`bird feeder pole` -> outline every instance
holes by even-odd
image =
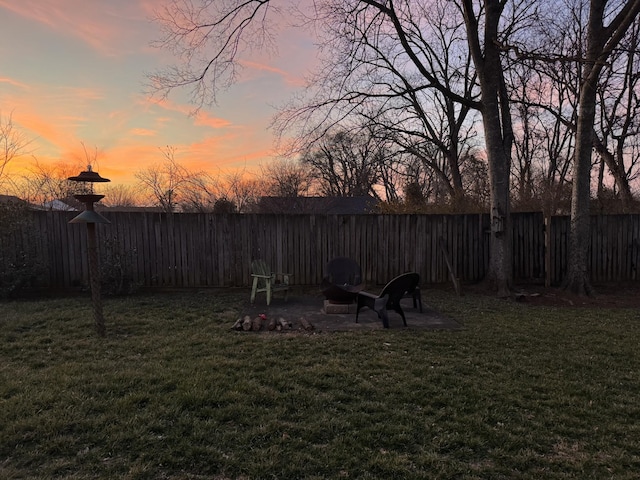
[[[106,331],[102,308],[101,293],[101,286],[96,227],[97,223],[109,224],[111,222],[94,210],[94,203],[104,198],[104,195],[98,195],[93,193],[93,188],[92,183],[97,182],[108,182],[111,180],[101,177],[97,172],[93,172],[90,164],[85,171],[81,172],[78,176],[67,178],[71,181],[90,183],[90,193],[77,194],[73,197],[85,204],[85,210],[68,222],[71,223],[86,223],[87,229],[88,262],[89,266],[90,284],[95,326],[97,333],[101,336],[106,336]]]

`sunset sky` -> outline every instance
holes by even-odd
[[[169,53],[151,47],[149,43],[160,38],[159,27],[150,20],[154,8],[161,4],[161,0],[0,0],[0,111],[4,118],[12,113],[14,126],[32,140],[29,154],[11,163],[12,171],[32,165],[35,157],[40,164],[58,163],[85,164],[84,144],[90,152],[98,151],[97,171],[115,183],[132,183],[135,172],[162,161],[161,147],[175,147],[177,160],[191,170],[206,170],[213,174],[242,170],[257,171],[257,166],[272,159],[272,133],[267,130],[276,105],[281,104],[300,88],[315,59],[313,43],[301,30],[282,31],[278,56],[247,58],[242,76],[234,87],[220,94],[218,106],[202,109],[197,116],[189,116],[194,106],[189,104],[186,92],[174,92],[166,102],[152,99],[145,94],[146,75],[176,60]]]

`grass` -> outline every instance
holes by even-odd
[[[194,293],[147,295],[105,300],[108,336],[103,340],[93,333],[90,304],[86,297],[0,303],[0,478],[139,479],[316,479],[334,478],[385,479],[570,479],[636,478],[640,467],[640,314],[634,309],[611,310],[537,307],[474,295],[459,298],[438,290],[424,292],[431,306],[465,323],[464,331],[434,332],[398,329],[309,335],[257,334],[230,330],[247,296]]]

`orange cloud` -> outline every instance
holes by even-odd
[[[129,133],[134,136],[156,136],[157,132],[154,130],[142,128],[135,128],[129,131]]]
[[[33,133],[36,138],[38,144],[46,143],[57,148],[65,148],[73,143],[72,136],[63,128],[58,125],[47,120],[37,113],[30,110],[22,109],[14,113],[14,120],[23,128]],[[37,150],[34,154],[38,154]]]
[[[180,161],[186,166],[196,171],[206,171],[211,173],[215,171],[249,171],[255,169],[257,164],[268,159],[273,153],[270,149],[266,149],[259,145],[253,148],[249,147],[240,154],[236,148],[230,146],[237,144],[237,135],[229,135],[224,137],[209,138],[178,148],[176,152],[179,156]]]
[[[228,120],[211,116],[205,112],[200,111],[195,115],[194,124],[200,126],[207,126],[213,129],[219,129],[229,127],[233,124]]]
[[[100,153],[99,166],[101,175],[111,179],[113,183],[126,184],[136,184],[135,173],[162,161],[162,155],[158,147],[151,145],[118,145],[118,146],[108,149]]]
[[[91,104],[96,101],[101,100],[104,96],[100,89],[86,88],[72,88],[66,87],[56,88],[45,85],[30,85],[20,94],[0,94],[0,104],[11,106],[14,122],[24,129],[29,137],[36,137],[37,143],[55,147],[59,149],[66,149],[71,143],[80,144],[75,138],[79,129],[85,127],[91,119],[83,112],[92,112]]]

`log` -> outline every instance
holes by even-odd
[[[239,317],[236,321],[231,328],[234,330],[242,330],[242,323],[243,321],[241,317]]]
[[[300,317],[300,322],[305,330],[307,331],[311,331],[314,330],[314,326],[304,317]]]
[[[274,317],[270,319],[268,323],[268,329],[269,331],[273,331],[276,327],[276,318]]]
[[[249,315],[245,316],[242,324],[242,328],[244,331],[248,331],[250,330],[252,325],[252,321],[250,317],[248,316]]]
[[[253,319],[251,330],[254,331],[259,331],[262,327],[262,318],[259,316],[258,316]]]
[[[277,321],[280,328],[278,329],[289,329],[292,327],[290,323],[286,321],[283,317],[279,317]]]

